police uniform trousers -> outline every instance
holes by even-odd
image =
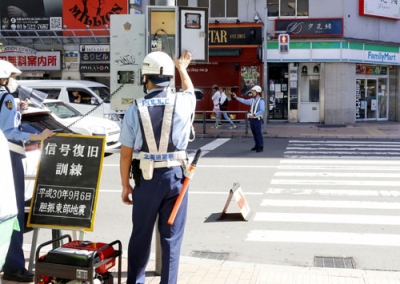
[[[3,268],[3,272],[9,273],[13,272],[17,270],[23,270],[25,266],[25,260],[23,250],[22,248],[23,244],[23,235],[25,223],[24,213],[25,201],[24,193],[25,189],[24,175],[24,171],[22,161],[23,155],[10,151],[11,163],[13,171],[13,175],[18,213],[17,217],[20,229],[19,231],[14,230],[12,234],[8,251]]]
[[[132,214],[133,228],[128,249],[128,273],[127,284],[145,284],[145,268],[148,262],[151,249],[151,242],[154,229],[154,224],[158,215],[158,227],[160,235],[162,254],[161,284],[173,284],[177,283],[180,252],[186,220],[187,210],[188,194],[185,195],[173,225],[169,225],[167,222],[173,207],[182,187],[183,179],[183,169],[179,166],[168,168],[155,168],[152,180],[145,180],[141,176],[140,186],[133,189],[133,210]]]
[[[262,133],[262,120],[257,118],[253,119],[249,119],[250,123],[250,127],[255,143],[255,147],[258,148],[262,148],[264,147],[264,143]]]

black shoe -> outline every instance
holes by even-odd
[[[251,151],[256,151],[257,149],[257,147],[255,145],[252,149],[251,147]]]
[[[261,148],[257,148],[256,151],[257,152],[263,152],[263,147],[259,147]]]
[[[5,280],[17,282],[34,282],[34,274],[31,272],[25,269],[23,270],[19,270],[8,273],[4,272],[3,276],[3,280]]]

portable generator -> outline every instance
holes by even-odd
[[[118,274],[118,284],[121,284],[122,245],[119,239],[110,243],[105,243],[75,240],[73,242],[70,235],[64,235],[60,237],[44,243],[38,246],[35,259],[35,284],[93,284],[113,284],[113,276],[110,269],[114,267],[116,262],[116,258],[118,258],[117,272]],[[51,244],[61,243],[62,239],[68,239],[68,242],[60,246],[49,251],[45,254],[41,253],[42,248]]]

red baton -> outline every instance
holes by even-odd
[[[183,199],[187,190],[190,180],[193,176],[196,169],[196,165],[200,157],[201,151],[201,149],[198,149],[192,162],[188,169],[189,173],[188,176],[186,176],[184,181],[182,187],[181,191],[177,198],[167,223],[172,226],[174,222],[178,211],[181,205]]]

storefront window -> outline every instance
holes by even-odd
[[[208,7],[209,9],[209,17],[212,18],[229,18],[238,17],[238,0],[198,0],[198,7]]]
[[[268,16],[273,17],[279,17],[277,16],[283,17],[304,16],[308,16],[309,14],[308,9],[309,11],[309,0],[267,0],[268,12]]]

